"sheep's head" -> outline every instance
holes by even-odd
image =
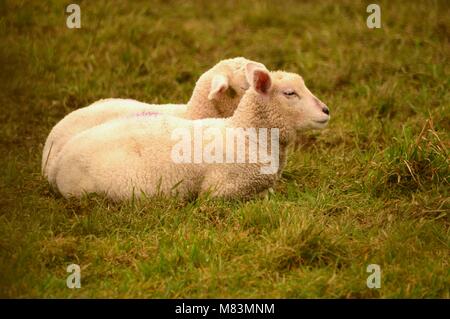
[[[241,57],[223,60],[218,63],[212,68],[203,74],[198,80],[191,99],[190,104],[192,107],[191,114],[191,118],[224,117],[229,117],[233,114],[245,92],[249,87],[246,75],[246,66],[250,63],[265,69],[264,65]]]
[[[328,107],[310,92],[310,90],[306,87],[302,77],[297,74],[279,71],[269,73],[266,69],[254,64],[248,64],[246,72],[248,80],[254,90],[270,102],[270,104],[277,108],[277,112],[282,117],[284,121],[292,123],[292,126],[297,130],[324,128],[328,124],[330,117]]]

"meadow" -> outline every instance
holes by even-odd
[[[0,298],[405,298],[450,298],[449,236],[450,128],[450,6],[447,1],[377,1],[381,8],[381,29],[367,28],[367,1],[123,1],[76,1],[81,7],[81,29],[67,29],[65,8],[71,1],[7,1],[0,1],[0,154]],[[264,63],[271,70],[281,69],[302,74],[309,89],[330,107],[331,121],[326,130],[307,132],[289,154],[288,163],[278,184],[267,197],[248,201],[211,199],[207,195],[185,203],[163,197],[114,204],[99,195],[67,200],[52,190],[39,172],[43,144],[52,127],[67,113],[105,97],[131,98],[152,103],[186,103],[198,77],[221,59],[241,56]],[[67,266],[74,263],[81,266],[81,289],[66,288]],[[378,264],[381,269],[381,288],[369,289],[366,284],[368,264]]]

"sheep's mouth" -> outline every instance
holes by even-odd
[[[324,119],[326,120],[320,120],[322,121],[315,120],[314,122],[321,124],[324,124],[328,122],[328,119]]]

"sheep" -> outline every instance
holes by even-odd
[[[88,106],[74,111],[69,114],[53,127],[44,145],[41,167],[42,174],[46,177],[49,169],[63,147],[71,138],[83,131],[111,120],[126,116],[141,115],[150,112],[164,113],[189,119],[214,118],[227,117],[232,115],[238,103],[248,86],[244,73],[244,67],[248,62],[258,63],[241,57],[223,60],[199,77],[191,97],[187,104],[172,104],[158,105],[144,103],[129,99],[106,99],[100,100]]]
[[[297,131],[313,128],[319,129],[326,126],[330,118],[327,106],[314,96],[307,88],[299,75],[280,71],[270,72],[259,64],[247,63],[245,72],[250,88],[246,91],[233,115],[224,119],[211,119],[189,120],[166,115],[161,115],[144,118],[121,119],[104,124],[82,132],[66,144],[61,152],[51,176],[63,197],[79,197],[86,193],[102,193],[114,201],[126,200],[140,195],[152,196],[157,194],[167,196],[179,196],[184,199],[206,193],[214,197],[247,199],[264,192],[271,187],[279,177],[284,165],[283,161],[274,171],[262,173],[263,164],[259,162],[230,163],[180,162],[174,161],[174,149],[180,141],[174,143],[177,136],[174,132],[181,129],[192,132],[200,128],[213,130],[224,133],[228,129],[257,128],[278,129],[278,143],[270,145],[272,152],[279,150],[278,159],[285,158],[288,145],[295,140]],[[245,157],[251,157],[250,148],[261,141],[246,136],[244,147]],[[204,134],[200,139],[204,142],[210,141]],[[236,147],[233,140],[233,145],[227,144],[227,149]]]

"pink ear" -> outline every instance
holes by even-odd
[[[251,62],[246,65],[246,78],[249,83],[258,93],[262,94],[266,94],[270,90],[271,86],[271,81],[270,74],[263,64]]]
[[[257,92],[260,93],[264,94],[268,92],[271,86],[271,79],[269,73],[265,70],[260,69],[256,69],[255,71],[254,69],[254,87]]]

